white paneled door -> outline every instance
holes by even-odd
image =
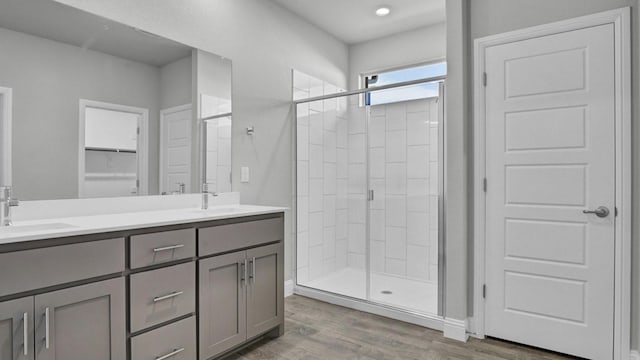
[[[615,104],[614,25],[609,24],[525,40],[487,48],[485,57],[487,77],[486,98],[486,168],[488,181],[486,211],[486,335],[592,359],[609,359],[613,358],[614,289],[615,153]]]
[[[192,112],[191,105],[185,105],[163,110],[161,113],[161,134],[160,179],[160,193],[171,193],[179,190],[180,184],[184,184],[186,193],[190,192],[191,182],[191,155],[192,143],[191,139],[192,125]]]

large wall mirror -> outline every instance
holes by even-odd
[[[208,182],[210,191],[231,192],[231,60],[163,38],[139,29],[111,21],[50,0],[3,0],[0,4],[0,134],[2,138],[0,176],[0,185],[12,185],[15,197],[24,200],[38,200],[174,194],[199,192],[201,183]]]

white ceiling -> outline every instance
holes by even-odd
[[[137,30],[131,27],[114,22],[50,0],[0,0],[0,27],[105,53],[119,57],[156,66],[161,66],[190,55],[192,51],[190,47]]]
[[[414,29],[446,21],[445,0],[309,0],[272,0],[348,44],[358,43]],[[391,10],[391,14],[385,17],[379,17],[375,15],[375,10],[381,6],[388,6]]]

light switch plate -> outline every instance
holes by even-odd
[[[248,183],[249,181],[250,176],[249,175],[249,167],[241,167],[241,182],[244,183]]]

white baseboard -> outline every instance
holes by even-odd
[[[631,350],[629,359],[632,360],[640,360],[640,352],[637,350]]]
[[[294,284],[293,280],[287,280],[286,282],[285,280],[284,291],[284,296],[287,297],[288,297],[294,294]]]
[[[466,330],[467,326],[466,320],[460,320],[448,318],[445,318],[443,323],[444,337],[451,339],[456,340],[463,342],[466,342],[468,338],[468,335]]]

